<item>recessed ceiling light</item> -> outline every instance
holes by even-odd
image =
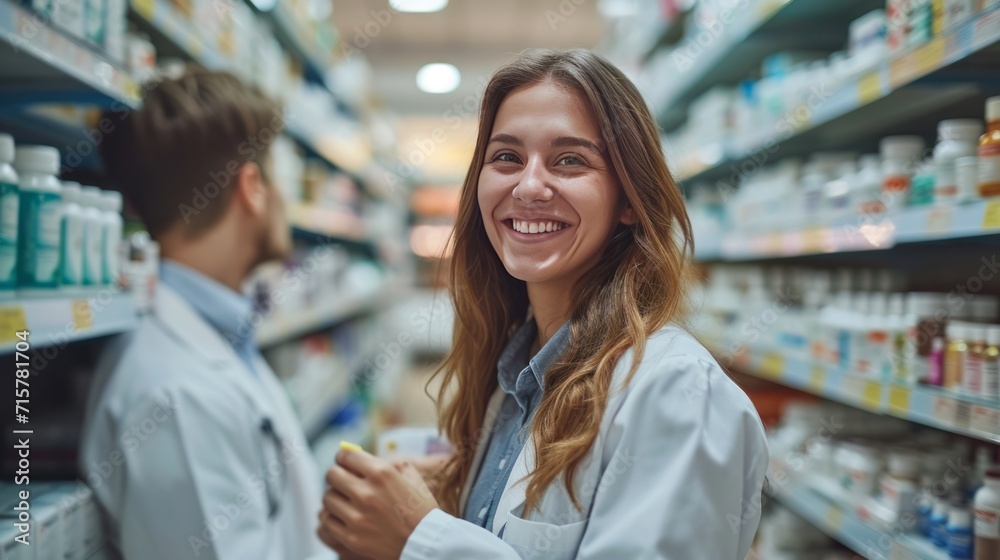
[[[445,8],[448,4],[448,0],[389,0],[390,7],[401,12],[426,13],[436,12]]]
[[[454,91],[459,85],[461,81],[461,76],[459,70],[453,65],[445,63],[432,63],[424,66],[416,73],[416,81],[417,85],[422,91],[430,93],[448,93]]]

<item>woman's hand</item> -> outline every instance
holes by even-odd
[[[393,464],[361,451],[341,451],[337,454],[337,463],[327,473],[326,479],[330,487],[324,496],[324,510],[320,515],[320,526],[317,532],[322,541],[335,550],[345,548],[356,556],[375,560],[399,558],[410,535],[426,514],[439,506],[417,468],[407,461]]]
[[[399,467],[405,463],[409,462],[415,467],[429,488],[435,499],[440,500],[439,492],[443,481],[443,476],[446,467],[452,456],[451,454],[434,454],[426,456],[418,456],[402,459],[394,459],[390,462],[395,466]]]

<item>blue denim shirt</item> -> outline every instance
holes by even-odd
[[[541,349],[538,354],[529,360],[530,348],[536,337],[537,329],[535,321],[531,318],[517,330],[498,360],[498,380],[500,388],[506,393],[492,431],[479,471],[471,488],[464,512],[464,519],[491,531],[497,507],[513,467],[524,445],[534,413],[541,401],[544,384],[544,374],[562,353],[568,343],[569,335],[569,322],[565,323]]]

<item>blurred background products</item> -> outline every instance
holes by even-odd
[[[13,429],[31,428],[32,549],[16,543],[17,484],[0,484],[0,559],[106,559],[89,485],[101,482],[75,470],[84,400],[100,351],[154,308],[159,250],[121,195],[110,188],[99,153],[103,138],[140,103],[149,80],[193,63],[233,73],[282,102],[284,126],[246,139],[247,155],[270,138],[274,182],[281,187],[296,246],[290,258],[260,267],[244,288],[254,301],[257,341],[286,391],[321,466],[328,465],[343,439],[389,455],[397,449],[439,450],[430,379],[450,345],[453,316],[445,287],[452,228],[475,137],[479,96],[492,71],[513,53],[531,47],[594,49],[625,70],[639,86],[661,129],[664,154],[688,202],[700,275],[689,326],[747,391],[768,428],[772,462],[762,521],[751,557],[770,560],[997,560],[1000,556],[1000,260],[1000,3],[993,0],[550,0],[418,2],[375,0],[0,0],[0,253],[0,351],[14,359],[20,331],[30,331],[31,415],[25,426],[5,418],[3,468],[17,470]],[[214,177],[205,177],[182,212],[197,212],[213,201]]]

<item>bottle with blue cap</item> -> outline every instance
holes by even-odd
[[[57,288],[59,284],[59,269],[61,226],[61,184],[57,176],[60,169],[60,154],[56,148],[45,146],[22,146],[15,149],[15,168],[19,176],[18,279],[19,292],[29,292],[37,290],[48,291]]]

